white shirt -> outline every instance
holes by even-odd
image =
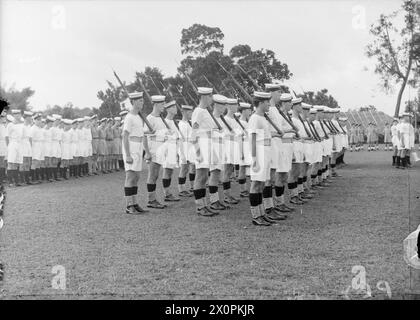
[[[153,130],[155,131],[154,136],[156,136],[156,140],[159,141],[164,141],[164,139],[168,130],[163,121],[161,117],[162,116],[155,116],[151,114],[150,114],[146,117],[149,122]]]
[[[196,107],[198,108],[195,108],[192,114],[192,118],[191,120],[193,128],[195,128],[201,131],[209,131],[213,129],[217,129],[217,126],[211,116],[208,110],[200,107]]]
[[[248,123],[248,131],[250,135],[254,133],[256,133],[256,141],[264,141],[264,139],[271,139],[271,128],[269,123],[265,118],[264,116],[261,116],[255,113],[253,115],[252,114]]]
[[[191,137],[192,132],[192,128],[188,122],[182,120],[178,122],[178,124],[180,131],[182,134],[184,138],[189,140]]]
[[[125,118],[123,126],[123,133],[124,131],[128,132],[130,138],[131,137],[140,137],[144,136],[143,123],[140,116],[136,114],[136,115],[129,113],[128,113]]]
[[[305,128],[302,122],[299,118],[292,116],[291,118],[294,125],[298,130],[298,133],[301,138],[307,138],[308,136],[306,132]]]
[[[16,141],[20,142],[22,140],[23,134],[23,123],[18,123],[16,124],[11,122],[11,123],[8,124],[6,130],[6,135],[10,140],[11,141]]]

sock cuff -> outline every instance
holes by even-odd
[[[303,178],[303,182],[307,182],[307,176],[304,176]]]
[[[297,184],[302,184],[303,182],[303,178],[300,178],[299,176]]]
[[[223,190],[227,190],[231,188],[231,184],[230,181],[228,182],[223,182]]]
[[[275,186],[275,195],[278,197],[282,196],[284,193],[284,191],[285,187],[283,186]]]
[[[238,182],[240,184],[245,184],[246,183],[246,179],[239,179]]]
[[[263,196],[264,198],[268,198],[272,197],[272,187],[270,186],[265,186],[263,190]]]
[[[134,193],[134,192],[136,188],[137,187],[124,187],[124,192],[125,196],[131,196],[137,194],[137,192]]]
[[[288,188],[289,190],[294,188],[294,183],[288,183]]]
[[[154,192],[156,189],[156,184],[148,184],[146,185],[147,187],[147,191],[150,192]]]
[[[169,187],[171,183],[171,179],[162,179],[162,183],[164,188],[168,188]]]
[[[209,186],[208,189],[209,187],[209,192],[212,194],[218,192],[218,186]]]
[[[189,180],[192,181],[196,180],[195,179],[195,174],[191,174],[190,172],[189,176]]]
[[[182,184],[181,185],[186,183],[186,177],[178,177],[178,184]]]

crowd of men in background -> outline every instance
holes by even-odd
[[[123,118],[127,111],[122,111],[119,117],[98,119],[96,115],[75,119],[64,119],[61,115],[55,114],[44,117],[39,113],[28,111],[21,112],[17,109],[12,109],[9,113],[3,112],[0,117],[0,181],[3,182],[7,179],[10,186],[19,186],[23,184],[38,184],[44,182],[58,181],[72,177],[76,178],[118,171],[123,168],[121,140],[121,129]]]

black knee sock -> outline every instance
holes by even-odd
[[[171,181],[171,179],[162,179],[162,183],[164,188],[166,188],[170,187]]]
[[[401,158],[402,157],[398,156],[396,158],[397,161],[396,162],[397,166],[400,166],[401,164]]]
[[[396,156],[392,156],[392,164],[395,165],[396,161]]]
[[[259,194],[257,193],[250,193],[249,196],[250,206],[253,207],[257,207],[259,204]]]
[[[275,186],[275,193],[276,197],[280,197],[281,196],[285,193],[284,192],[285,187],[283,186]]]

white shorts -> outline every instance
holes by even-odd
[[[280,154],[280,159],[277,169],[276,167],[276,172],[278,172],[285,173],[290,171],[292,167],[293,153],[293,142],[283,142],[281,143]]]
[[[400,143],[399,138],[398,140],[398,136],[394,135],[396,136],[392,136],[392,140],[391,138],[392,144],[393,146],[398,148],[398,147]]]
[[[43,145],[45,144],[41,141],[33,141],[32,146],[32,156],[33,160],[43,161],[45,158],[43,150],[44,151]]]
[[[402,135],[401,136],[401,141],[398,146],[398,150],[412,149],[410,148],[412,148],[410,139],[409,135],[405,134],[404,134]],[[404,145],[404,148],[402,148],[402,145]]]
[[[92,142],[91,140],[87,142],[87,149],[88,151],[87,156],[89,157],[93,155],[93,149]]]
[[[304,142],[303,145],[303,149],[305,162],[310,164],[313,163],[314,163],[314,155],[313,157],[314,149],[314,143],[312,142]]]
[[[177,142],[178,141],[170,139],[172,140],[167,140],[164,144],[164,148],[166,148],[164,155],[164,159],[162,165],[163,168],[173,169],[178,167],[178,154],[177,150],[178,150]]]
[[[142,142],[138,142],[130,141],[129,139],[130,154],[133,160],[133,163],[129,164],[126,161],[126,154],[124,150],[124,145],[122,146],[123,152],[123,158],[125,171],[138,171],[136,172],[142,171],[143,165],[143,144]]]
[[[224,139],[224,150],[223,148],[224,154],[224,162],[227,164],[239,164],[239,157],[240,159],[239,152],[239,145],[238,141],[234,140]]]
[[[162,165],[164,163],[165,159],[165,155],[167,151],[167,147],[165,143],[163,141],[159,141],[148,139],[148,145],[151,156],[151,161],[158,164]]]
[[[333,148],[332,152],[335,153],[340,152],[341,150],[341,136],[337,134],[338,135],[334,135],[332,136],[333,142]]]
[[[314,162],[312,163],[321,162],[322,162],[323,148],[323,146],[321,142],[315,142],[313,147],[314,149],[313,160]]]
[[[251,156],[250,148],[248,139],[244,139],[243,141],[239,142],[239,149],[241,144],[242,144],[243,149],[242,153],[241,151],[239,151],[239,165],[242,166],[250,166],[252,161]]]
[[[72,157],[71,147],[71,143],[62,143],[61,146],[61,158],[64,160],[70,160],[74,157]]]
[[[7,148],[6,141],[3,139],[1,139],[0,142],[0,157],[6,157],[7,155]]]
[[[271,158],[270,156],[272,152],[272,150],[270,146],[264,146],[261,142],[261,144],[257,143],[256,150],[256,154],[257,162],[259,166],[259,170],[258,171],[254,171],[254,169],[251,165],[250,172],[250,180],[252,181],[256,181],[263,182],[270,179],[271,163]]]
[[[18,141],[10,141],[8,147],[7,163],[22,164],[23,162],[23,155],[21,151],[20,144]]]
[[[280,165],[280,161],[281,161],[280,157],[281,143],[282,145],[281,138],[271,138],[271,147],[270,145],[271,153],[271,159],[270,168],[273,169],[277,169]]]
[[[224,145],[222,138],[216,136],[211,139],[211,148],[210,165],[209,167],[210,171],[217,170],[223,170],[225,162],[225,158]]]
[[[21,150],[23,157],[32,157],[32,150],[31,145],[29,141],[29,140],[24,139],[21,143]]]
[[[304,163],[304,154],[303,143],[299,141],[293,141],[293,156],[295,160],[294,163]]]
[[[52,141],[51,146],[51,157],[60,158],[61,156],[61,149],[59,141]]]

